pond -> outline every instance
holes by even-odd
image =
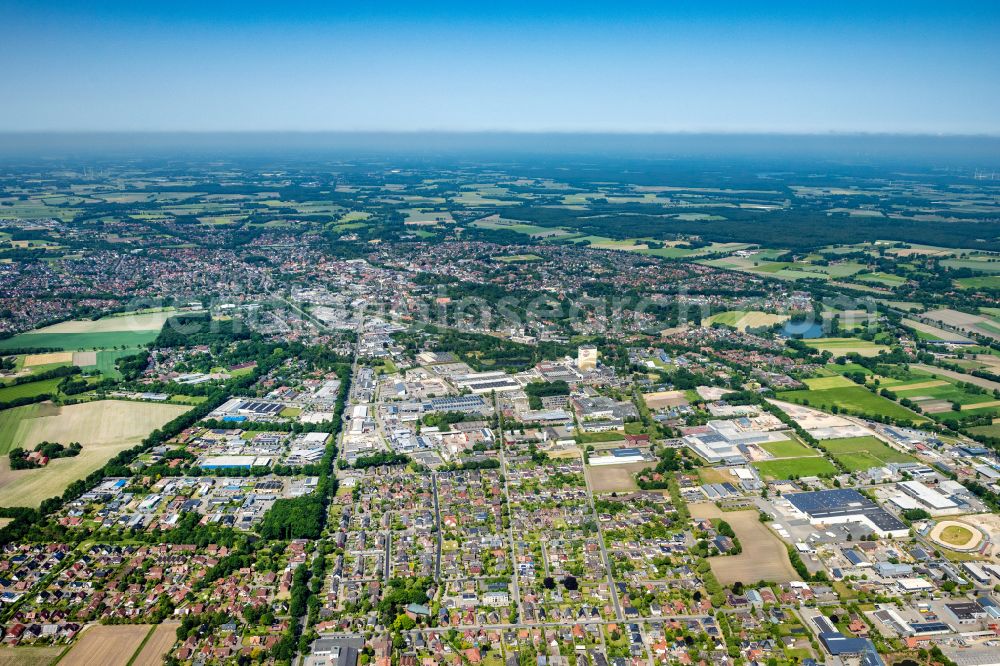
[[[806,320],[800,321],[789,321],[785,323],[781,330],[781,334],[786,337],[798,337],[807,339],[814,338],[819,338],[823,336],[823,330],[821,324],[817,322]]]

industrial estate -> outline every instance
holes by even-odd
[[[0,178],[0,664],[209,664],[638,666],[651,664],[987,666],[1000,656],[1000,293],[999,186],[973,170],[807,165],[800,170],[720,161],[703,168],[666,161],[412,165],[354,159],[317,162],[105,162],[99,171],[77,163],[6,165]]]

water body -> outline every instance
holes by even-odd
[[[806,320],[807,321],[789,321],[785,323],[781,330],[781,335],[791,338],[798,337],[806,339],[815,338],[819,338],[823,336],[823,331],[820,323]]]

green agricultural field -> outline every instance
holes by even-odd
[[[186,411],[189,406],[112,400],[96,400],[65,406],[42,403],[32,406],[35,410],[9,415],[2,413],[0,451],[8,451],[14,445],[31,447],[42,441],[67,442],[78,441],[84,446],[80,455],[51,461],[45,468],[11,471],[5,460],[0,460],[0,506],[36,506],[46,498],[61,494],[70,483],[86,476],[103,465],[114,455],[140,442],[154,430]]]
[[[100,372],[103,376],[120,379],[121,375],[114,362],[119,358],[137,354],[137,349],[126,349],[124,350],[102,350],[97,352],[97,361],[95,365],[85,366],[80,367],[85,370],[91,370],[95,369]]]
[[[957,279],[956,283],[960,288],[967,289],[1000,289],[1000,275],[991,275],[987,276],[964,278]]]
[[[151,331],[120,331],[85,333],[25,333],[0,341],[0,350],[9,349],[57,349],[69,351],[113,348],[123,346],[131,348],[143,347],[157,338],[158,330]]]
[[[902,284],[906,281],[905,278],[896,275],[878,272],[857,276],[856,277],[859,281],[870,282],[890,287],[896,287]]]
[[[370,213],[361,211],[351,211],[339,217],[338,224],[344,224],[363,221],[368,219],[372,216]]]
[[[1000,262],[996,261],[994,257],[983,256],[979,257],[974,256],[963,259],[947,259],[940,262],[942,265],[952,269],[967,268],[975,272],[988,273],[1000,273]]]
[[[978,416],[991,416],[995,418],[1000,417],[1000,406],[992,406],[974,409],[964,408],[958,412],[950,410],[934,414],[934,419],[946,423],[953,424],[965,419]]]
[[[871,373],[871,371],[863,366],[852,362],[843,364],[831,363],[826,365],[825,368],[839,374],[858,373],[867,375]]]
[[[793,476],[800,477],[808,476],[831,475],[836,474],[838,470],[831,462],[821,456],[758,462],[752,464],[766,480],[772,480],[787,479]]]
[[[741,311],[727,311],[712,315],[705,323],[717,323],[729,326],[735,326],[738,321],[742,318],[745,313]]]
[[[994,423],[994,424],[982,426],[976,426],[969,428],[969,432],[978,435],[983,435],[983,436],[1000,438],[1000,423]]]
[[[914,388],[908,388],[906,384],[888,387],[900,397],[906,397],[912,399],[920,397],[925,397],[937,400],[946,400],[950,402],[956,402],[962,405],[990,402],[994,399],[990,393],[973,393],[952,383],[946,378],[941,378],[942,383],[937,386],[927,386],[935,380],[930,380],[919,383],[914,383]]]
[[[844,356],[850,353],[857,353],[863,356],[875,356],[882,351],[888,351],[889,347],[857,338],[817,338],[804,340],[807,345],[820,351],[828,351],[835,356]]]
[[[6,455],[15,444],[17,432],[22,421],[33,418],[38,412],[41,404],[37,403],[0,411],[0,456]]]
[[[823,440],[822,445],[832,454],[834,458],[850,471],[858,471],[881,466],[893,462],[899,463],[916,461],[913,457],[895,450],[873,436]]]
[[[573,235],[571,232],[561,228],[546,227],[510,220],[503,220],[494,218],[486,218],[474,221],[472,225],[476,227],[493,230],[506,230],[530,236],[539,237],[564,237]]]
[[[0,350],[20,348],[45,348],[72,351],[90,349],[107,349],[117,347],[141,347],[154,340],[172,313],[171,309],[157,309],[140,312],[125,313],[94,320],[71,320],[23,333],[0,342]]]
[[[816,391],[836,388],[840,388],[856,386],[856,384],[842,375],[837,375],[830,377],[824,377],[812,378],[803,380],[810,390]]]
[[[925,421],[926,419],[888,399],[875,394],[860,385],[849,386],[819,390],[803,390],[778,393],[779,399],[829,411],[835,406],[841,411],[860,415],[881,416],[900,420]]]
[[[57,386],[63,378],[55,378],[45,380],[4,387],[0,389],[0,402],[9,402],[20,398],[33,397],[43,394],[52,394],[57,392]]]

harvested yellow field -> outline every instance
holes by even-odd
[[[79,640],[59,663],[65,666],[91,666],[98,664],[105,666],[125,666],[151,629],[153,625],[95,625],[87,628],[82,632]]]
[[[25,368],[58,363],[71,363],[73,360],[73,352],[48,352],[50,353],[29,354],[24,357],[24,366]]]
[[[984,408],[995,407],[1000,406],[1000,400],[995,400],[991,401],[971,404],[967,404],[961,405],[961,411],[970,410]]]
[[[74,365],[82,367],[97,365],[97,351],[82,351],[80,352],[74,352],[72,356],[72,361]]]
[[[758,311],[752,311],[747,313],[738,320],[735,326],[738,330],[744,331],[749,328],[756,328],[765,327],[784,322],[789,318],[787,315],[767,313]]]
[[[652,462],[637,462],[617,465],[587,466],[586,471],[587,478],[594,493],[629,492],[638,490],[634,475],[638,472],[652,465]]]
[[[176,639],[176,630],[180,626],[180,622],[164,622],[156,628],[133,662],[132,666],[160,666]]]
[[[741,331],[745,331],[750,328],[757,328],[766,327],[789,320],[789,316],[784,314],[776,314],[759,311],[744,311],[735,310],[719,313],[703,321],[703,326],[709,326],[714,323],[720,323],[734,328]]]
[[[156,312],[107,317],[97,320],[73,320],[59,323],[31,332],[36,333],[97,333],[127,331],[145,331],[160,330],[168,318],[174,314],[172,311]]]
[[[759,520],[759,514],[756,510],[724,512],[713,504],[705,502],[690,505],[691,516],[699,519],[712,518],[723,519],[731,525],[742,545],[742,553],[734,556],[720,556],[707,558],[720,584],[729,585],[737,581],[742,582],[764,580],[775,582],[788,582],[800,579],[791,565],[785,544]]]
[[[877,356],[880,352],[889,350],[889,347],[881,345],[866,345],[829,347],[821,345],[810,345],[821,351],[829,351],[836,356],[845,356],[852,353],[856,353],[861,356],[866,357],[872,357]]]
[[[642,396],[647,406],[651,409],[664,409],[677,406],[687,405],[688,401],[683,391],[672,390],[670,391],[662,391],[650,393],[646,393]]]
[[[0,647],[0,666],[48,666],[54,663],[65,648],[64,645],[39,647],[29,646],[10,647],[8,646]]]
[[[908,391],[938,387],[939,386],[946,385],[948,382],[941,380],[929,380],[929,381],[912,384],[907,384],[898,388],[900,390],[904,390]]]
[[[79,442],[84,446],[79,456],[53,460],[45,468],[12,471],[7,456],[0,457],[0,506],[36,506],[45,499],[59,494],[73,481],[84,477],[103,466],[115,454],[140,442],[153,431],[188,410],[189,406],[110,400],[104,400],[65,406],[43,403],[34,417],[25,419],[18,424],[15,440],[26,449],[44,441],[64,443]]]
[[[721,469],[709,467],[699,467],[697,473],[699,478],[703,484],[725,483],[729,483],[733,482],[735,477],[728,472]]]

